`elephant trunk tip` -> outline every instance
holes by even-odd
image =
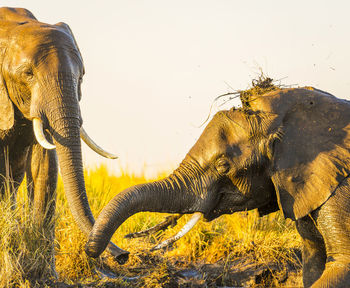
[[[104,249],[98,249],[98,248],[95,243],[92,242],[94,241],[89,240],[86,245],[85,247],[85,251],[88,256],[93,258],[97,258],[98,257],[102,254],[103,250]]]
[[[98,257],[102,254],[106,247],[103,246],[98,244],[97,241],[95,241],[91,239],[89,239],[85,247],[85,251],[87,255],[93,258],[97,258]]]
[[[123,250],[118,247],[115,247],[111,246],[113,247],[108,247],[108,250],[114,259],[115,260],[121,265],[125,264],[127,261],[129,257],[130,252]],[[95,258],[99,257],[105,249],[106,248],[100,247],[92,240],[89,240],[85,246],[85,250],[86,254],[90,257]]]
[[[120,265],[126,264],[125,263],[128,261],[129,257],[129,252],[126,251],[126,253],[124,253],[113,258],[117,261]]]

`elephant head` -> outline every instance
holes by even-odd
[[[56,149],[64,186],[70,209],[79,227],[87,235],[95,222],[89,206],[85,188],[82,163],[80,135],[92,147],[98,152],[107,157],[116,158],[102,150],[94,144],[82,128],[82,119],[79,106],[79,102],[81,98],[81,85],[84,72],[83,60],[73,35],[68,25],[61,23],[51,25],[39,22],[27,9],[7,8],[0,8],[0,15],[0,107],[1,112],[0,121],[0,130],[3,135],[10,134],[19,118],[23,120],[26,125],[33,128],[30,137],[36,137],[37,142],[47,149]],[[46,139],[44,130],[48,132],[52,137],[54,144],[49,143]],[[110,248],[118,255],[120,251],[111,244]]]
[[[129,217],[138,212],[145,211],[175,213],[187,213],[202,212],[208,221],[224,214],[257,208],[263,214],[281,209],[285,217],[296,220],[303,217],[323,204],[342,180],[350,174],[350,103],[339,99],[325,92],[311,88],[297,88],[295,89],[278,89],[263,95],[252,96],[242,100],[243,108],[218,112],[204,130],[202,134],[178,168],[165,179],[128,188],[113,198],[100,214],[92,230],[86,248],[87,254],[95,258],[103,251],[116,229]]]

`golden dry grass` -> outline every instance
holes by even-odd
[[[215,277],[221,277],[220,284],[224,284],[231,270],[252,263],[270,270],[270,265],[290,265],[301,266],[295,253],[300,248],[300,241],[292,221],[285,221],[278,212],[259,219],[256,210],[223,216],[209,223],[200,221],[191,232],[174,244],[172,248],[165,251],[148,252],[150,248],[163,239],[171,236],[179,230],[190,216],[179,219],[177,227],[168,228],[165,232],[139,239],[123,239],[125,234],[146,229],[162,221],[166,215],[157,213],[139,213],[128,219],[118,230],[112,240],[121,247],[131,252],[129,261],[124,265],[113,265],[114,273],[120,277],[114,280],[115,287],[125,286],[134,287],[177,287],[171,284],[175,272],[182,269],[195,267],[204,272],[206,279],[211,277],[205,269],[213,266],[216,270]],[[46,277],[41,271],[49,271],[47,256],[50,247],[39,227],[35,227],[32,214],[26,202],[25,191],[21,187],[18,208],[12,209],[9,201],[2,201],[0,205],[1,214],[0,219],[0,287],[30,287],[30,283],[26,279],[29,273],[37,273],[37,279]],[[70,284],[75,283],[93,283],[97,287],[104,287],[104,282],[100,280],[95,268],[101,266],[100,262],[87,257],[84,252],[85,238],[74,223],[65,198],[61,181],[58,182],[58,189],[56,227],[56,268],[60,281]],[[126,173],[118,177],[111,175],[104,165],[94,169],[89,169],[85,171],[86,186],[91,207],[95,216],[117,193],[130,186],[148,181],[145,177]],[[134,276],[141,276],[130,285],[122,280]],[[200,283],[207,280],[199,278]]]
[[[21,197],[15,206],[7,195],[0,203],[0,209],[1,213],[0,218],[0,287],[32,287],[30,281],[34,279],[46,279],[52,276],[51,258],[54,247],[47,229],[34,221],[34,215],[33,211],[30,207],[27,197]],[[22,187],[19,194],[24,195],[24,190]]]

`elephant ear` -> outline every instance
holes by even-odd
[[[277,194],[278,203],[286,218],[297,219],[303,217],[320,206],[326,201],[341,182],[349,175],[350,169],[350,102],[339,99],[325,92],[313,89],[302,89],[287,89],[278,91],[257,98],[250,103],[253,109],[263,110],[280,114],[276,119],[275,128],[279,126],[282,131],[281,139],[275,141],[272,153],[272,178]]]
[[[15,25],[20,21],[24,21],[28,19],[36,19],[28,10],[19,8],[14,8],[2,7],[0,10],[0,53],[1,57],[0,60],[0,67],[2,67],[3,59],[7,45],[8,31]],[[0,130],[6,130],[11,129],[14,124],[14,108],[12,103],[9,97],[5,82],[5,81],[0,73]]]
[[[14,110],[13,105],[8,95],[7,90],[4,84],[2,77],[0,75],[0,130],[7,130],[11,128],[14,124]]]

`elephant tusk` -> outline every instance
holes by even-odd
[[[94,151],[98,154],[102,156],[110,159],[114,159],[118,158],[117,156],[108,152],[107,152],[96,144],[88,135],[82,126],[80,129],[80,136],[83,141]]]
[[[128,234],[123,237],[126,238],[133,238],[144,237],[155,233],[159,231],[167,229],[170,226],[174,227],[177,223],[177,220],[183,215],[177,215],[173,216],[169,216],[162,222],[148,229],[141,231]]]
[[[49,150],[57,148],[56,147],[56,146],[48,142],[48,141],[45,136],[43,129],[43,125],[42,120],[38,118],[34,118],[33,121],[33,128],[35,137],[38,143],[44,148]]]
[[[151,251],[159,250],[168,246],[175,242],[181,238],[191,230],[200,219],[203,213],[197,212],[193,214],[191,218],[183,227],[177,234],[170,238],[162,242],[151,249]]]

